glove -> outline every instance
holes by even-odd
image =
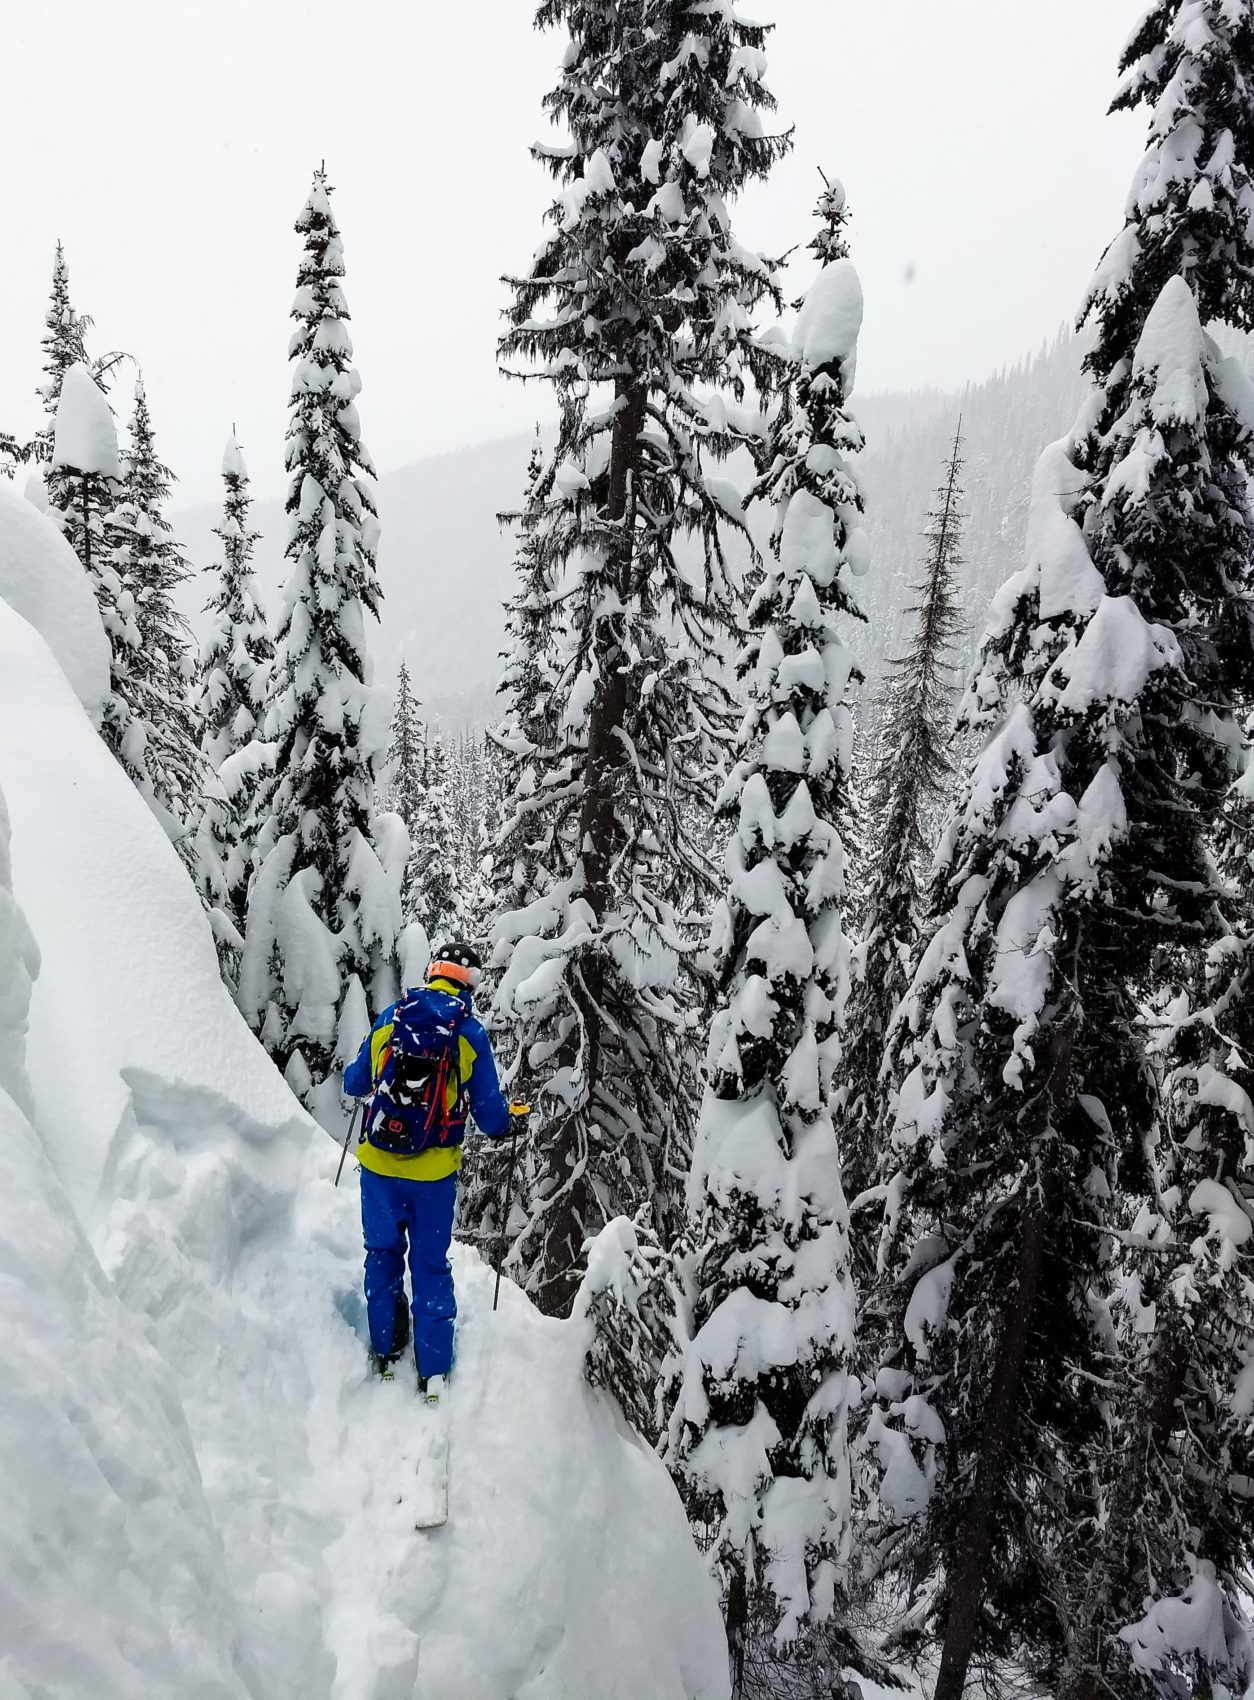
[[[511,1138],[525,1138],[529,1130],[529,1118],[531,1111],[530,1105],[522,1103],[511,1103],[509,1107],[510,1127]]]

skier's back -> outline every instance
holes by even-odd
[[[473,991],[480,977],[480,960],[471,946],[456,940],[435,955],[424,986],[412,989],[381,1014],[343,1078],[347,1095],[368,1098],[358,1150],[365,1257],[365,1286],[373,1363],[380,1374],[389,1377],[408,1340],[408,1317],[404,1300],[404,1268],[407,1249],[412,1287],[413,1338],[419,1376],[424,1385],[447,1375],[452,1363],[456,1303],[449,1254],[466,1122],[471,1116],[481,1133],[494,1138],[508,1135],[512,1124],[487,1034],[473,1012]]]

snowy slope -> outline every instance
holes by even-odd
[[[0,854],[0,1002],[0,1232],[0,1695],[10,1700],[409,1700],[716,1700],[728,1691],[717,1604],[665,1471],[581,1379],[578,1329],[540,1317],[512,1287],[493,1317],[490,1273],[463,1252],[449,1527],[419,1536],[402,1496],[430,1431],[408,1387],[366,1381],[355,1180],[333,1190],[335,1149],[299,1109],[222,992],[207,927],[173,850],[99,740],[45,642],[0,601],[0,787],[12,825],[12,887],[42,959],[31,991],[27,1061],[34,1126],[14,1101],[29,947],[6,894],[5,858]]]

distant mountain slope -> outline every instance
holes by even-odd
[[[1021,552],[1030,471],[1042,445],[1067,427],[1079,397],[1078,350],[1073,338],[1061,336],[1051,348],[960,394],[931,390],[854,399],[868,442],[863,464],[873,551],[871,574],[859,589],[871,624],[853,639],[872,681],[897,642],[900,614],[919,559],[919,535],[960,412],[967,444],[970,521],[966,553],[973,646],[987,601]],[[392,678],[403,654],[408,659],[427,711],[452,725],[486,722],[492,715],[503,633],[502,604],[512,591],[512,542],[494,516],[519,503],[531,439],[519,434],[457,451],[382,475],[380,570],[386,598],[382,626],[371,642],[378,680]],[[257,502],[254,522],[264,536],[258,554],[272,614],[277,602],[285,524],[280,501]],[[198,566],[217,559],[216,508],[201,506],[174,516],[178,532]],[[208,591],[200,581],[185,604],[194,624]],[[758,513],[753,528],[764,546],[770,515]]]

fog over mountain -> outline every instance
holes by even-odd
[[[1020,560],[1032,466],[1042,446],[1069,426],[1080,390],[1079,345],[1070,335],[1060,335],[1052,345],[963,392],[925,391],[871,395],[855,402],[868,444],[862,460],[872,552],[871,571],[857,589],[869,622],[853,639],[873,689],[885,657],[895,650],[920,552],[919,537],[960,417],[964,441],[967,526],[965,540],[969,659],[991,594]],[[520,502],[530,438],[521,433],[424,460],[381,475],[378,504],[382,527],[378,565],[385,595],[382,623],[371,639],[377,682],[393,680],[402,656],[408,660],[426,713],[452,730],[492,719],[505,600],[512,591],[512,539],[495,516]],[[286,524],[280,499],[256,502],[253,522],[262,535],[256,557],[272,618],[277,608]],[[217,560],[216,506],[197,506],[174,516],[177,533],[199,568]],[[209,581],[198,576],[185,593],[184,608],[197,631]],[[752,520],[759,545],[766,546],[770,514],[760,509]]]

